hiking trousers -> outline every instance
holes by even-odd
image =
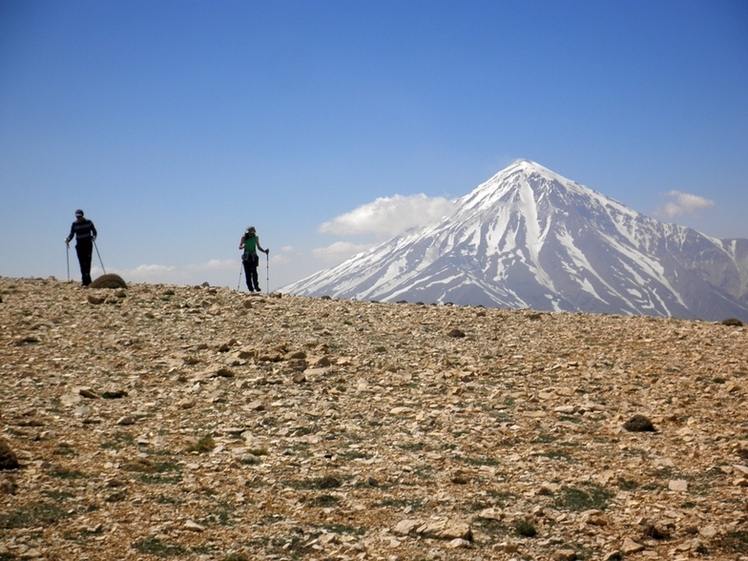
[[[247,287],[250,292],[254,291],[261,292],[261,290],[258,279],[258,273],[257,269],[259,262],[259,255],[250,253],[244,256],[243,263]]]
[[[92,282],[90,272],[92,259],[93,245],[92,239],[87,240],[78,240],[76,244],[76,251],[80,267],[82,278],[82,285],[87,286]]]

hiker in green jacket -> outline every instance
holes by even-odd
[[[242,258],[246,281],[249,292],[257,291],[262,292],[259,284],[257,268],[259,263],[259,258],[256,250],[262,251],[269,256],[269,249],[263,249],[260,244],[259,238],[254,227],[250,226],[246,230],[239,244],[239,248],[244,250]]]

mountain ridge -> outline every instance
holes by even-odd
[[[732,316],[748,321],[748,240],[714,238],[683,226],[662,223],[596,191],[565,178],[534,162],[520,159],[456,201],[455,210],[436,223],[399,235],[330,269],[284,287],[282,291],[305,296],[329,296],[352,299],[401,300],[536,309],[542,311],[574,311],[716,320]]]

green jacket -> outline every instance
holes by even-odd
[[[256,235],[251,237],[247,236],[244,237],[244,253],[251,253],[256,255],[256,250],[258,243],[258,238]]]

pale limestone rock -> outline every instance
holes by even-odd
[[[631,555],[643,551],[645,548],[645,546],[636,542],[630,538],[626,537],[621,548],[622,552],[626,555]]]
[[[78,389],[78,391],[79,395],[85,398],[94,399],[98,399],[102,396],[100,396],[89,387],[82,387]]]
[[[592,525],[599,526],[606,526],[610,523],[610,519],[602,512],[598,510],[590,510],[582,513],[580,517],[580,522]]]
[[[75,394],[64,394],[60,399],[61,403],[66,406],[69,407],[76,405],[82,401],[81,395],[77,393]]]
[[[559,549],[553,552],[553,557],[554,561],[574,561],[578,558],[576,552],[572,549]]]
[[[688,481],[684,480],[670,480],[668,486],[671,491],[684,492],[688,490]]]
[[[575,406],[571,405],[563,405],[565,406],[561,406],[554,408],[554,411],[558,413],[569,414],[573,414],[576,410]]]
[[[394,407],[390,412],[391,415],[400,416],[404,415],[410,412],[411,410],[410,408],[406,407]]]
[[[177,408],[185,410],[190,409],[194,407],[197,403],[197,401],[193,398],[183,398],[177,402]]]
[[[184,529],[194,532],[201,532],[205,531],[205,527],[191,520],[187,520],[184,524]]]
[[[424,524],[416,529],[416,533],[428,538],[451,540],[459,538],[467,540],[472,540],[472,534],[470,525],[464,522],[456,521],[445,521],[432,522]]]
[[[460,538],[455,538],[449,542],[449,547],[452,549],[466,549],[472,547],[472,543],[470,541]]]
[[[337,544],[341,543],[340,535],[333,533],[324,533],[316,539],[321,546],[326,546],[332,544]]]
[[[399,522],[393,529],[393,533],[397,535],[404,536],[408,535],[423,525],[423,521],[411,519],[407,519]]]
[[[480,518],[490,520],[494,520],[498,521],[503,519],[503,512],[499,509],[493,507],[481,510],[477,515]]]
[[[90,407],[85,405],[83,405],[76,407],[74,411],[74,415],[77,417],[87,417],[91,415],[92,411]]]
[[[706,539],[710,539],[714,537],[719,533],[717,527],[713,525],[707,525],[699,528],[699,534]]]
[[[496,544],[491,548],[495,551],[503,552],[508,553],[515,553],[519,551],[520,547],[518,543],[514,542],[502,542],[498,544]]]

